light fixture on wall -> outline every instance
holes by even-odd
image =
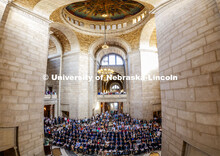
[[[104,22],[104,44],[102,45],[102,49],[108,49],[109,47],[106,42],[106,30],[105,19]],[[106,14],[102,14],[105,15],[107,17],[109,15]]]

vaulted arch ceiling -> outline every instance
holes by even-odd
[[[152,33],[150,39],[150,41],[149,46],[152,47],[156,48],[157,47],[157,43],[156,32],[156,28],[155,28]]]
[[[62,47],[62,51],[65,52],[63,53],[71,51],[71,47],[69,41],[65,35],[66,34],[61,33],[63,32],[55,28],[51,27],[50,30],[52,34],[53,32],[53,34],[60,42]],[[51,50],[53,47],[53,45],[51,41],[50,44],[49,43]]]
[[[52,55],[57,54],[57,49],[55,44],[50,38],[49,42],[48,53],[48,55]]]
[[[64,24],[58,23],[52,23],[50,24],[51,30],[55,30],[53,31],[51,31],[56,33],[61,37],[61,41],[67,41],[68,43],[68,47],[65,42],[64,44],[66,44],[61,46],[65,46],[63,47],[67,49],[66,50],[64,49],[65,52],[71,51],[72,52],[79,52],[80,50],[80,45],[77,37],[74,31],[73,31],[68,27]],[[57,37],[58,39],[60,38],[58,37]]]
[[[145,25],[143,29],[142,30],[140,38],[140,41],[139,45],[140,43],[139,47],[142,49],[147,49],[151,46],[150,45],[151,36],[156,27],[155,20],[155,18],[151,18]]]

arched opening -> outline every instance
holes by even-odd
[[[122,92],[120,91],[124,88],[122,88],[120,83],[116,82],[112,83],[111,83],[109,88],[110,92]]]
[[[109,73],[109,77],[110,75],[113,77],[122,76],[126,76],[126,73],[125,68],[126,70],[125,64],[126,64],[124,59],[120,55],[113,52],[109,52],[109,53],[105,55],[101,58],[97,69],[98,71],[102,70],[106,70],[109,69],[113,70],[113,73]],[[109,95],[116,94],[125,94],[126,92],[126,80],[116,80],[118,79],[113,80],[109,78],[110,79],[97,80],[98,86],[98,95],[102,95],[111,94]],[[116,89],[111,88],[111,85],[115,83],[117,83],[119,88],[118,89],[114,88]],[[99,76],[104,76],[103,74],[99,74]]]
[[[101,63],[101,66],[120,66],[124,65],[124,61],[122,57],[120,55],[113,53],[109,54],[108,54],[103,57],[102,57],[101,61],[100,65]]]

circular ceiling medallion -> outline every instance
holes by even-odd
[[[73,3],[67,6],[66,9],[71,14],[84,19],[94,21],[104,21],[106,18],[106,21],[111,21],[125,19],[123,18],[129,17],[138,13],[144,9],[144,6],[141,4],[135,1],[129,0],[90,0],[86,1]]]

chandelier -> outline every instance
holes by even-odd
[[[99,75],[103,77],[103,81],[106,81],[104,82],[108,81],[107,78],[107,76],[109,76],[113,75],[114,71],[114,70],[107,68],[109,69],[106,68],[102,68],[104,69],[100,69],[97,71]]]

